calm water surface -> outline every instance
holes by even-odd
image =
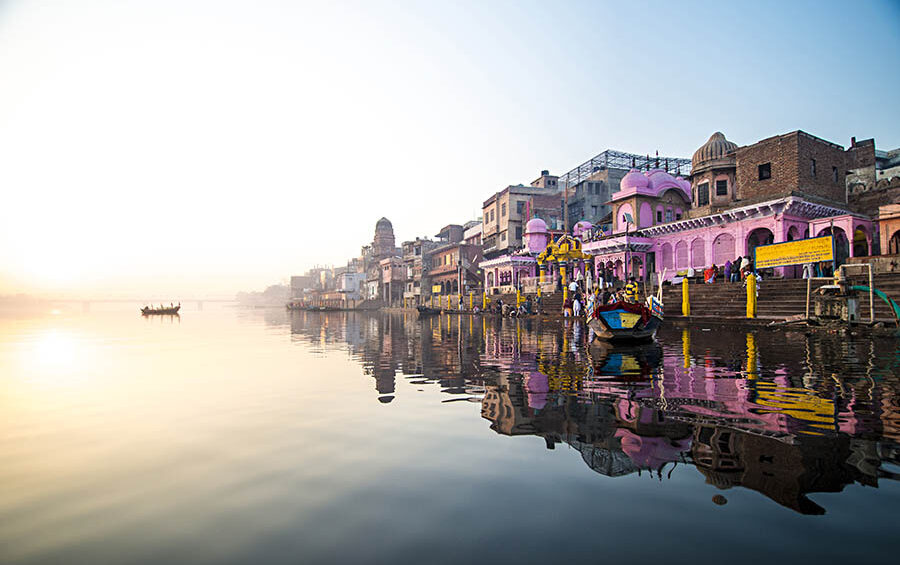
[[[658,344],[631,350],[585,346],[585,329],[576,324],[444,316],[423,321],[401,314],[310,313],[212,308],[185,311],[180,318],[141,318],[133,308],[77,308],[50,315],[0,315],[0,559],[5,563],[382,563],[618,561],[639,562],[758,562],[762,557],[801,561],[893,560],[900,549],[897,533],[900,498],[900,340],[719,328],[663,329]]]

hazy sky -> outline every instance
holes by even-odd
[[[505,185],[531,182],[543,167],[558,175],[606,148],[689,157],[717,129],[740,145],[799,128],[845,146],[851,137],[875,137],[879,149],[900,147],[897,58],[900,53],[900,4],[896,2],[399,2],[130,1],[0,2],[0,292],[198,296],[262,288],[318,263],[342,264],[372,237],[377,218],[391,218],[398,242],[477,217],[482,201]]]

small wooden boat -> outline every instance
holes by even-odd
[[[433,308],[425,306],[416,306],[417,312],[418,310],[419,317],[425,317],[430,316],[437,315],[441,313],[441,308]]]
[[[663,319],[663,310],[661,301],[655,295],[647,298],[647,305],[635,303],[621,302],[595,307],[594,316],[588,323],[598,339],[604,340],[615,343],[628,342],[639,342],[652,341]]]
[[[141,308],[141,312],[143,316],[152,315],[178,315],[181,305],[170,307],[163,307],[155,308],[148,306]]]

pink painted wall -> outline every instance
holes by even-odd
[[[654,224],[653,219],[653,214],[652,209],[649,203],[643,202],[640,207],[639,222],[639,227],[643,228],[652,226]]]

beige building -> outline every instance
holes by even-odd
[[[521,248],[525,222],[529,219],[540,215],[534,206],[535,197],[543,197],[542,200],[552,197],[558,198],[558,204],[555,208],[562,209],[563,196],[558,186],[558,177],[550,175],[548,171],[542,171],[541,176],[532,182],[531,186],[520,185],[510,186],[492,196],[483,203],[482,215],[483,227],[483,248],[485,258],[491,258],[505,253],[510,249]]]

